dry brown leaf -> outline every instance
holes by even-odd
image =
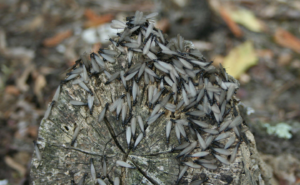
[[[91,21],[93,21],[97,19],[98,17],[99,16],[95,13],[94,12],[92,9],[86,9],[84,13],[85,17]]]
[[[85,23],[85,27],[95,27],[102,24],[106,23],[111,22],[111,21],[113,18],[114,17],[110,14],[108,14],[96,20],[92,21],[88,21]]]
[[[86,9],[85,11],[85,15],[88,20],[89,21],[85,22],[85,27],[93,27],[109,22],[113,19],[114,16],[111,14],[100,15],[100,16],[96,14],[93,10],[89,9]]]
[[[213,65],[216,67],[219,67],[221,63],[223,66],[224,58],[226,58],[220,55],[217,55],[212,57],[213,61]]]
[[[42,27],[45,22],[44,17],[41,15],[39,15],[37,16],[30,21],[30,23],[26,24],[23,29],[25,30],[23,31],[34,31],[41,27]]]
[[[36,126],[28,126],[27,131],[28,135],[29,135],[34,138],[36,138],[38,133],[38,127]]]
[[[36,79],[35,81],[34,92],[36,95],[40,103],[41,103],[43,98],[42,93],[43,95],[42,90],[46,85],[46,80],[44,76],[39,74]]]
[[[241,37],[243,34],[241,30],[235,22],[233,21],[228,12],[226,8],[220,7],[219,10],[219,12],[221,16],[226,23],[229,28],[236,37]]]
[[[98,49],[102,47],[101,43],[95,43],[92,48],[92,52],[94,52],[96,53],[100,50]]]
[[[7,165],[13,169],[17,170],[23,177],[26,173],[26,168],[20,164],[14,161],[14,159],[8,156],[5,156],[5,162]]]
[[[16,82],[17,88],[24,92],[28,90],[29,88],[29,87],[26,83],[26,81],[29,75],[35,68],[34,64],[29,64],[31,65],[27,65],[21,76],[18,78],[17,78]]]
[[[47,47],[53,47],[57,45],[67,38],[69,38],[73,34],[71,30],[65,30],[67,31],[63,31],[58,33],[52,37],[50,38],[48,38],[43,41],[43,45]]]
[[[11,94],[16,96],[20,94],[20,92],[18,88],[12,85],[8,85],[7,87],[6,85],[5,91],[6,93]]]
[[[170,24],[169,19],[165,18],[164,18],[160,20],[156,22],[156,23],[155,27],[161,30],[162,30],[163,33],[165,33],[169,30],[170,26]]]
[[[300,53],[300,40],[289,32],[283,29],[279,28],[278,28],[275,33],[274,37],[276,42],[280,45],[284,47],[290,48],[291,49],[298,53]]]

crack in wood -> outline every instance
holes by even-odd
[[[125,154],[125,151],[124,150],[118,141],[113,129],[111,125],[106,117],[104,117],[104,121],[108,129],[111,136],[115,142],[117,146],[121,151],[121,152]]]
[[[80,149],[78,148],[66,146],[60,145],[51,144],[50,146],[54,146],[63,148],[68,149],[69,149],[81,152],[87,154],[99,156],[104,156],[101,154],[85,150]],[[114,157],[112,156],[114,155],[110,156],[108,157]]]
[[[110,139],[106,142],[102,153],[104,154],[102,155],[106,155],[103,153],[105,153],[107,145],[113,140],[112,138]]]
[[[142,155],[134,155],[137,156],[143,156],[147,157],[148,156],[157,156],[167,154],[173,153],[172,150],[168,150],[170,151],[166,151],[157,153],[150,154],[152,153],[148,154]],[[179,153],[178,151],[177,153]]]
[[[140,168],[139,167],[134,161],[131,161],[135,166],[138,171],[147,179],[153,184],[155,185],[159,185],[159,183],[154,180],[154,179],[147,175],[147,173],[145,172]]]
[[[105,136],[100,134],[99,131],[95,128],[93,123],[90,124],[92,127],[96,132],[99,136],[100,139],[101,137],[102,135],[105,139]]]

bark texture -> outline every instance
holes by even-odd
[[[82,79],[93,94],[94,100],[93,110],[91,111],[88,106],[75,106],[70,103],[71,99],[88,103],[88,92],[72,80],[62,85],[58,100],[52,107],[49,117],[42,120],[39,130],[38,145],[41,155],[41,159],[34,153],[31,169],[32,184],[71,184],[72,179],[78,184],[95,184],[92,179],[90,159],[93,158],[97,178],[102,178],[106,184],[113,184],[114,178],[119,177],[122,185],[141,184],[169,185],[176,184],[196,184],[197,180],[202,180],[206,184],[223,185],[227,184],[242,185],[254,185],[271,184],[272,173],[259,157],[253,136],[240,121],[229,129],[225,130],[231,136],[236,134],[238,137],[227,151],[232,155],[218,153],[213,148],[223,148],[229,139],[227,138],[210,143],[208,138],[215,138],[224,131],[220,129],[219,122],[223,123],[227,121],[232,122],[241,115],[245,119],[243,112],[236,99],[232,94],[238,87],[238,82],[227,74],[223,68],[216,68],[204,59],[201,54],[192,49],[192,44],[179,36],[174,40],[169,40],[174,44],[166,44],[163,40],[156,30],[147,37],[145,31],[149,25],[146,19],[140,18],[142,26],[134,28],[129,17],[128,27],[137,31],[123,31],[131,37],[125,42],[133,47],[139,44],[140,49],[132,50],[129,46],[123,48],[122,53],[112,45],[110,49],[120,53],[105,63],[105,70],[113,75],[122,70],[131,74],[143,65],[146,72],[141,78],[128,79],[126,83],[129,88],[132,110],[125,118],[141,116],[145,126],[145,134],[134,151],[133,146],[138,136],[142,132],[137,122],[136,130],[130,141],[130,147],[128,147],[126,132],[126,126],[123,126],[121,119],[117,119],[116,112],[107,110],[104,119],[99,122],[97,118],[107,103],[112,104],[122,95],[126,95],[127,93],[123,83],[116,78],[110,83],[106,83],[110,77],[102,72],[96,75],[91,74],[98,69],[91,66],[89,58],[83,56],[81,66],[85,66],[91,76],[89,80],[85,79],[83,72]],[[149,108],[148,91],[150,85],[155,87],[157,91],[165,89],[167,93],[163,93],[159,100],[160,103],[171,91],[178,93],[177,101],[173,96],[167,101],[171,107],[182,101],[185,105],[178,109],[172,114],[163,104],[161,109],[162,115],[151,124],[146,123],[153,109]],[[212,162],[208,166],[202,161],[201,166],[188,167],[186,172],[182,171],[188,163],[194,165],[193,161],[199,159],[188,156],[200,151],[209,151],[209,155],[202,159]],[[171,120],[187,120],[183,123],[172,123],[169,143],[166,142],[166,123]],[[188,147],[178,150],[172,150],[179,145],[178,139],[185,143],[184,139],[193,144],[197,143],[196,147],[186,151]],[[163,82],[163,75],[171,78],[177,86],[174,91],[169,83]],[[116,164],[119,159],[135,167],[135,169],[121,167]],[[127,56],[128,52],[133,52],[132,67],[127,63]],[[209,147],[203,147],[196,133],[200,133]],[[195,119],[205,122],[206,126],[200,126],[187,119]],[[160,64],[167,69],[158,70],[155,58],[165,62]],[[81,128],[73,146],[72,139],[77,128]],[[149,39],[152,52],[144,50]],[[133,99],[137,85],[137,103]],[[198,111],[196,116],[189,115],[192,110]],[[237,148],[236,158],[232,158],[235,148]],[[117,27],[126,25],[117,21]],[[231,158],[235,159],[230,164],[227,160]],[[148,85],[146,78],[152,77]],[[138,11],[135,16],[143,17]],[[129,120],[128,125],[133,126]],[[108,56],[113,52],[107,52]],[[135,65],[141,66],[136,69]],[[191,105],[189,109],[185,108]],[[80,68],[79,64],[76,69]],[[178,177],[182,174],[182,178]]]
[[[100,103],[94,107],[93,115],[90,115],[89,110],[87,106],[74,106],[67,103],[71,100],[77,100],[86,102],[87,92],[76,85],[69,83],[63,85],[59,100],[53,107],[50,115],[47,120],[42,120],[39,130],[38,145],[43,159],[39,162],[34,153],[31,170],[32,184],[69,184],[74,177],[75,182],[79,182],[85,173],[89,173],[84,184],[93,184],[91,180],[89,159],[94,157],[94,164],[96,168],[96,172],[102,175],[102,165],[105,154],[107,160],[108,176],[105,180],[108,184],[112,183],[115,176],[121,177],[123,184],[175,184],[181,169],[180,161],[176,159],[178,152],[172,152],[172,148],[178,144],[175,134],[171,134],[170,143],[166,144],[165,132],[166,118],[163,116],[147,128],[145,136],[135,151],[127,148],[125,131],[120,120],[116,120],[116,114],[106,113],[107,119],[99,123],[98,117],[106,102],[112,102],[112,97],[119,97],[122,93],[124,89],[120,83],[112,83],[109,85],[104,85],[104,76],[97,78],[93,77],[90,82],[89,88],[93,90]],[[237,184],[254,185],[269,184],[272,174],[270,170],[260,158],[256,148],[254,137],[250,131],[246,131],[245,135],[247,139],[240,145],[235,162],[229,165],[224,165],[220,163],[218,170],[208,170],[204,168],[198,169],[189,168],[186,174],[180,182],[180,184],[189,184],[192,180],[201,179],[201,174],[205,174],[209,179],[205,184]],[[145,90],[140,102],[133,108],[133,115],[141,115],[144,121],[149,117],[150,111],[146,105],[147,94]],[[135,165],[138,169],[123,169],[115,165],[117,160],[123,160]],[[74,131],[77,126],[81,127],[75,146],[70,146]],[[137,125],[137,133],[141,133]],[[175,132],[173,128],[171,132]]]

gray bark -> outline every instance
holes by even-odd
[[[178,152],[171,152],[172,148],[178,144],[173,128],[171,132],[170,144],[166,144],[165,134],[166,116],[161,117],[147,128],[145,136],[135,151],[127,148],[125,130],[122,126],[121,120],[116,120],[115,113],[106,113],[107,119],[99,123],[98,117],[106,102],[112,102],[112,97],[117,97],[124,93],[124,88],[120,82],[114,82],[109,85],[103,85],[104,77],[102,73],[99,78],[93,77],[90,82],[89,87],[95,92],[95,96],[99,99],[99,104],[95,106],[92,115],[89,114],[89,110],[87,106],[74,106],[68,103],[71,100],[78,100],[86,102],[87,92],[82,89],[77,85],[73,85],[70,83],[63,85],[59,100],[53,107],[50,115],[48,119],[42,121],[39,130],[38,145],[43,159],[39,162],[34,153],[31,170],[32,184],[69,184],[74,177],[75,182],[79,182],[83,175],[87,172],[86,184],[93,184],[91,180],[89,159],[94,157],[94,164],[96,168],[96,172],[102,174],[102,164],[105,154],[107,159],[108,176],[105,180],[108,184],[112,183],[115,176],[120,176],[123,184],[175,184],[180,172],[180,162],[175,158]],[[232,179],[232,184],[248,184],[252,185],[261,184],[270,184],[270,180],[272,175],[260,158],[257,151],[254,138],[250,131],[246,131],[247,141],[242,142],[239,148],[236,160],[232,164],[228,165],[219,164],[218,170],[208,170],[205,168],[197,169],[189,168],[179,184],[187,184],[193,180],[200,179],[200,174],[204,173],[210,179],[205,184],[228,184]],[[133,115],[141,115],[144,121],[148,118],[150,111],[146,105],[147,91],[144,91],[141,99],[133,109]],[[115,165],[117,160],[127,161],[137,167],[137,169],[124,169]],[[76,147],[70,145],[73,133],[77,126],[81,127],[76,143]],[[141,132],[137,124],[137,133]]]
[[[107,184],[113,184],[114,177],[120,177],[122,185],[139,184],[167,185],[176,184],[180,172],[184,166],[183,162],[196,160],[196,158],[186,157],[177,158],[179,151],[173,151],[172,148],[179,145],[176,136],[173,123],[169,145],[166,141],[166,123],[170,118],[177,119],[187,118],[182,108],[176,111],[172,116],[170,111],[164,109],[165,113],[153,123],[146,127],[145,135],[135,150],[132,149],[136,138],[141,132],[138,123],[135,135],[131,140],[131,148],[127,147],[125,128],[120,120],[116,120],[116,113],[107,111],[103,121],[98,122],[98,116],[107,103],[111,103],[126,92],[122,82],[115,80],[106,86],[107,77],[102,73],[92,77],[86,85],[93,92],[95,99],[92,114],[87,106],[74,106],[69,103],[72,99],[87,102],[88,93],[78,85],[72,85],[72,81],[62,85],[61,91],[58,102],[54,105],[48,118],[42,120],[39,130],[38,145],[42,158],[39,162],[35,152],[33,157],[31,169],[32,184],[70,184],[72,179],[79,183],[86,173],[85,184],[93,184],[90,167],[90,159],[94,158],[94,164],[98,178],[102,177]],[[189,167],[178,184],[189,184],[196,180],[203,180],[207,177],[205,184],[223,185],[221,184],[253,185],[271,184],[272,174],[260,158],[256,148],[255,141],[250,131],[245,131],[246,126],[242,125],[240,129],[241,138],[237,139],[229,151],[233,151],[236,145],[240,142],[236,159],[228,166],[216,160],[217,170],[212,170],[202,167],[197,169]],[[137,103],[133,108],[132,113],[134,117],[141,116],[145,124],[152,110],[147,106],[148,102],[147,97],[148,85],[144,85],[143,77],[139,83],[140,94]],[[112,74],[128,67],[124,53],[117,57],[117,61],[113,64],[106,62],[107,70]],[[234,107],[225,118],[233,120],[241,112],[234,97],[226,103],[227,108]],[[226,76],[223,72],[211,66],[210,70],[206,67],[207,79],[214,79],[218,74],[221,78],[221,73]],[[144,62],[147,57],[139,52],[135,52],[132,63]],[[218,125],[212,116],[205,116],[204,120],[210,123],[210,129],[217,129]],[[135,169],[120,167],[116,165],[116,160],[122,160],[136,167]],[[184,126],[189,141],[198,141],[187,126]],[[71,146],[72,138],[76,127],[81,127],[75,144]],[[107,176],[103,176],[102,164],[106,157],[107,167]],[[197,128],[205,139],[209,134]],[[161,56],[161,60],[171,60],[169,55]],[[224,145],[228,139],[219,140],[219,145]],[[192,80],[199,84],[200,74]],[[188,54],[189,41],[183,50]],[[159,76],[166,75],[157,70],[153,69]],[[159,87],[160,80],[151,84]],[[170,93],[172,90],[170,86],[164,85]],[[191,152],[200,152],[199,146]],[[212,153],[207,158],[216,159]],[[132,79],[126,84],[132,87]],[[232,128],[229,131],[231,135],[235,134]],[[229,77],[230,82],[235,83],[236,81]],[[183,99],[180,93],[178,99]],[[222,106],[216,101],[217,106]]]

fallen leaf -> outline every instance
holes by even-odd
[[[57,45],[67,38],[69,38],[73,34],[71,30],[65,30],[67,31],[63,31],[58,33],[52,37],[50,38],[48,38],[43,41],[43,45],[46,47],[53,47]]]
[[[92,9],[86,9],[84,13],[85,17],[88,19],[92,21],[97,19],[98,17],[99,16],[95,13],[94,12]]]
[[[221,63],[222,65],[224,61],[224,57],[220,55],[217,55],[212,57],[213,61],[213,64],[215,67],[219,67]]]
[[[248,68],[256,64],[258,59],[257,58],[253,45],[254,44],[250,41],[247,41],[242,44],[231,50],[229,54],[225,57],[224,62],[224,66],[228,74],[234,77],[235,78],[239,78],[239,76],[245,72]]]
[[[30,31],[31,32],[37,30],[37,29],[42,27],[45,22],[44,17],[41,15],[39,15],[37,16],[31,20],[28,24],[25,24],[23,28],[25,32],[26,31]]]
[[[28,126],[27,130],[28,136],[29,134],[32,138],[36,138],[38,133],[38,127],[36,126]]]
[[[163,33],[165,33],[169,30],[170,26],[170,24],[169,19],[165,18],[164,18],[160,20],[156,22],[156,23],[155,27],[161,30],[162,30]]]
[[[276,42],[280,45],[284,47],[290,48],[291,49],[298,53],[300,53],[300,40],[289,32],[280,28],[278,28],[275,33],[275,35],[274,37]]]
[[[100,50],[98,49],[102,47],[101,43],[95,43],[92,48],[92,52],[94,52],[96,53]]]
[[[39,102],[42,103],[43,99],[43,95],[42,90],[46,85],[46,83],[47,83],[45,78],[44,76],[39,74],[36,79],[35,81],[34,92],[37,97]]]
[[[8,156],[5,156],[5,163],[10,167],[15,170],[16,170],[23,176],[24,176],[26,172],[26,168],[20,164],[14,161],[14,159]]]
[[[27,65],[25,68],[25,69],[22,74],[18,79],[17,77],[16,84],[17,88],[24,92],[26,92],[29,88],[28,83],[27,85],[26,81],[28,78],[28,77],[32,72],[35,68],[35,65],[33,64],[29,64],[31,65]]]
[[[248,29],[254,32],[260,32],[264,30],[264,25],[261,21],[257,19],[253,13],[253,12],[250,11],[245,9],[235,9],[237,10],[228,11],[230,16],[232,20],[244,26]]]
[[[5,92],[9,94],[16,95],[16,96],[20,94],[20,93],[19,89],[14,86],[10,85],[8,85],[7,87],[6,85]]]
[[[219,12],[221,16],[226,23],[229,28],[236,37],[241,37],[243,34],[241,30],[238,26],[232,19],[230,15],[228,10],[222,7],[220,7],[219,10]]]
[[[86,9],[85,12],[85,16],[88,20],[89,21],[85,22],[85,27],[93,27],[109,22],[113,19],[114,16],[112,14],[98,15],[92,10],[90,9]]]

